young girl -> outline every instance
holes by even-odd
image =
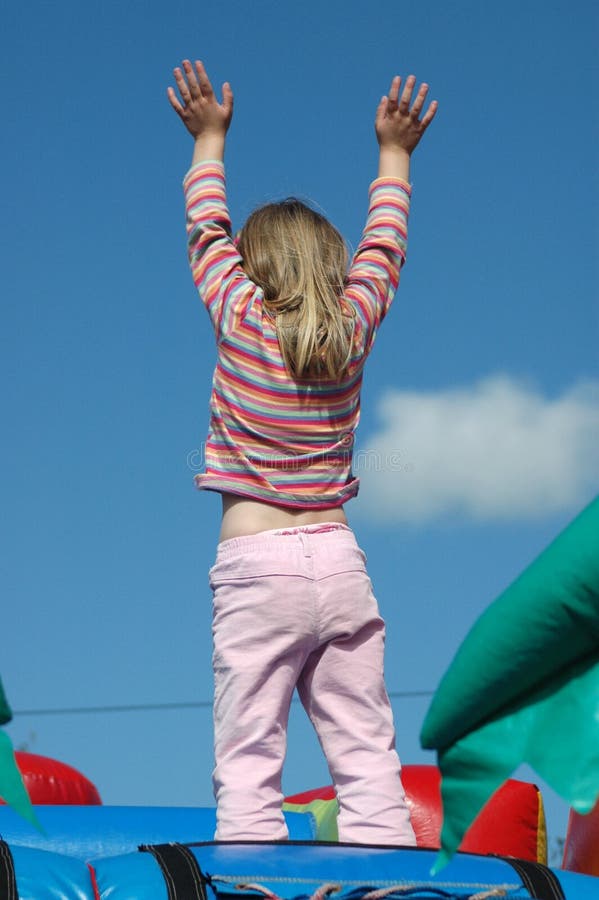
[[[180,97],[169,87],[169,101],[195,140],[192,166],[185,179],[189,256],[195,284],[212,320],[217,344],[205,473],[196,477],[197,487],[222,493],[223,517],[216,562],[209,574],[213,595],[215,771],[218,840],[286,839],[281,786],[289,707],[295,687],[315,728],[329,766],[339,802],[338,828],[340,841],[413,845],[415,840],[402,787],[391,710],[383,679],[384,627],[365,567],[365,558],[348,526],[343,505],[358,493],[358,480],[351,472],[354,433],[358,423],[363,368],[379,326],[395,295],[406,248],[410,156],[437,110],[434,101],[421,118],[428,87],[422,84],[411,106],[415,77],[409,76],[400,97],[400,77],[396,77],[377,108],[375,128],[380,150],[378,177],[370,188],[370,207],[363,236],[348,271],[345,241],[325,218],[296,199],[270,204],[252,213],[235,243],[226,204],[223,160],[226,134],[233,114],[233,91],[225,82],[219,104],[202,63],[185,61],[174,73]]]

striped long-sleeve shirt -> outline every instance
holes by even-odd
[[[185,178],[189,257],[194,281],[212,322],[217,340],[217,357],[210,403],[210,426],[205,448],[205,472],[194,477],[198,488],[230,493],[286,507],[321,509],[339,507],[358,493],[359,480],[351,470],[354,436],[360,413],[360,393],[364,363],[373,343],[376,332],[394,297],[405,257],[410,186],[399,179],[379,178],[371,184],[369,213],[362,237],[349,269],[343,296],[355,311],[356,323],[351,361],[343,381],[296,379],[288,373],[282,359],[274,323],[263,309],[263,292],[243,271],[241,257],[232,239],[222,162],[211,161],[192,166]]]

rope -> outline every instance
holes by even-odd
[[[468,900],[488,900],[488,898],[501,897],[506,897],[507,893],[505,889],[499,888],[494,888],[496,889],[481,892],[471,896]]]
[[[283,900],[277,894],[264,886],[257,883],[240,883],[235,885],[236,889],[241,891],[248,890],[252,890],[262,894],[264,896],[270,900]]]
[[[384,900],[392,895],[406,896],[414,893],[414,885],[407,887],[405,885],[397,884],[383,888],[367,891],[358,900]],[[280,896],[265,886],[258,883],[239,883],[234,886],[240,891],[254,891],[262,895],[269,900],[284,900]],[[338,892],[342,887],[339,883],[327,882],[318,887],[308,900],[327,900],[331,894]],[[507,892],[505,888],[495,888],[470,895],[466,900],[491,900],[495,898],[507,897]],[[443,897],[449,896],[445,891],[429,885],[427,889]]]
[[[331,894],[341,890],[341,884],[330,882],[322,885],[312,894],[310,900],[325,900]]]

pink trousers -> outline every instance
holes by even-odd
[[[415,845],[415,840],[401,782],[392,715],[383,677],[384,627],[367,573],[364,556],[350,528],[334,523],[267,532],[221,542],[210,576],[213,597],[215,770],[213,780],[217,809],[217,840],[280,840],[288,837],[282,813],[281,780],[290,703],[295,687],[314,727],[326,757],[339,802],[339,840],[351,842]]]

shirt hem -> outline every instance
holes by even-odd
[[[212,483],[208,480],[204,480],[205,476],[199,475],[194,478],[195,485],[198,490],[207,490],[219,493],[226,493],[250,500],[257,501],[279,507],[309,509],[318,511],[322,510],[339,508],[358,494],[359,486],[359,479],[354,479],[340,497],[338,493],[335,497],[316,497],[312,498],[290,494],[273,493],[272,495],[265,496],[264,494],[242,489],[237,486],[230,486],[226,484]]]

